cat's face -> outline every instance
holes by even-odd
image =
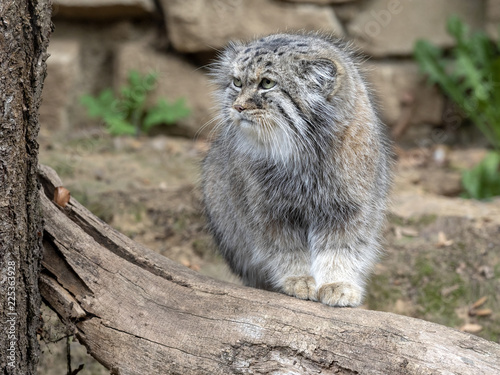
[[[234,45],[229,47],[219,64],[214,76],[219,87],[219,100],[223,114],[231,120],[229,125],[237,128],[249,143],[283,157],[308,148],[308,143],[314,142],[311,129],[321,117],[328,117],[332,107],[331,98],[338,82],[337,64],[329,58],[321,57],[319,52],[324,46],[316,39],[298,35],[273,35],[245,45]]]

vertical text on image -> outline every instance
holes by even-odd
[[[7,335],[7,367],[15,367],[16,353],[16,344],[17,338],[16,329],[17,323],[16,300],[16,263],[13,261],[7,261],[7,304],[6,309],[5,332]]]

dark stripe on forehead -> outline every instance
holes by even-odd
[[[300,114],[304,113],[303,112],[300,106],[294,99],[290,94],[290,93],[282,88],[280,88],[280,91],[285,94],[286,97],[290,100],[297,110],[298,113]]]
[[[297,137],[299,134],[298,129],[294,121],[293,120],[290,116],[279,103],[276,103],[276,107],[277,107],[279,111],[286,120],[292,130]]]
[[[254,56],[255,57],[261,56],[262,55],[267,54],[271,51],[269,51],[265,49],[261,48],[262,49],[258,49]]]
[[[261,40],[260,42],[265,45],[271,47],[288,45],[292,40],[287,38],[281,37],[274,39]]]
[[[265,70],[260,73],[261,78],[263,76],[264,76],[268,75],[269,73],[269,75],[274,73],[274,72],[268,69]]]
[[[289,45],[294,42],[300,42],[300,39],[296,40],[295,38],[279,37],[274,39],[267,37],[259,39],[258,41],[249,44],[248,46],[250,49],[254,48],[258,50],[262,49],[271,50],[274,52],[280,47]]]

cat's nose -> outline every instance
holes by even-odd
[[[233,107],[236,110],[241,113],[243,111],[247,108],[242,105],[238,104],[234,104]]]

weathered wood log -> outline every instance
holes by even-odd
[[[453,329],[420,320],[388,313],[347,308],[335,308],[274,293],[216,281],[192,271],[134,242],[101,221],[73,199],[64,209],[51,202],[55,186],[62,184],[50,168],[41,167],[40,178],[44,191],[41,196],[45,221],[43,274],[41,278],[42,297],[74,331],[78,340],[88,348],[89,353],[115,374],[382,374],[500,374],[500,345]]]

